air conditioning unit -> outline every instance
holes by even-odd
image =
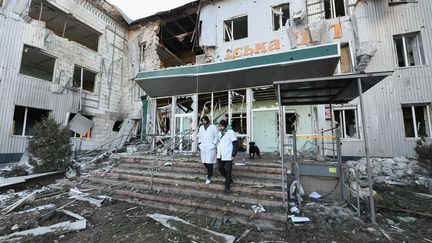
[[[403,4],[410,3],[416,3],[419,1],[417,0],[388,0],[390,6],[393,5]]]

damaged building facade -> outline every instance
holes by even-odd
[[[215,123],[222,119],[228,119],[240,140],[243,148],[247,149],[249,141],[253,141],[265,152],[278,152],[279,121],[277,100],[272,80],[293,79],[332,75],[325,67],[330,68],[334,56],[340,58],[333,75],[390,71],[392,75],[364,93],[366,128],[370,133],[368,139],[372,156],[384,157],[414,155],[415,142],[421,137],[431,137],[431,85],[429,81],[432,74],[428,62],[431,52],[426,43],[430,43],[431,33],[430,20],[427,16],[432,9],[432,5],[426,1],[393,1],[385,0],[351,1],[323,0],[291,1],[284,0],[262,1],[234,0],[229,1],[201,1],[197,10],[199,23],[194,31],[191,43],[199,43],[192,50],[199,49],[203,54],[196,53],[194,65],[166,68],[154,71],[146,70],[138,74],[136,80],[150,97],[153,108],[149,110],[149,127],[159,133],[174,136],[186,129],[197,129],[200,115],[208,115]],[[285,134],[292,134],[295,124],[297,135],[305,137],[316,134],[337,124],[341,127],[342,151],[343,156],[356,157],[364,155],[362,124],[358,98],[347,104],[283,106],[282,122],[286,124]],[[327,88],[316,88],[314,95],[321,94],[325,96],[338,90]],[[308,140],[304,139],[297,145],[307,151]],[[296,100],[304,104],[308,102],[308,93],[303,93],[304,97]],[[189,34],[185,31],[173,33],[177,37]],[[263,82],[259,76],[268,76],[269,82]],[[196,137],[192,147],[186,147],[196,152]],[[180,43],[185,43],[183,38],[175,38]],[[337,52],[329,51],[337,44]],[[263,61],[269,68],[263,67]]]
[[[103,1],[65,0],[47,1],[43,0],[23,1],[2,0],[0,4],[0,51],[1,55],[0,68],[0,139],[0,163],[19,161],[26,147],[28,137],[32,135],[32,127],[44,117],[52,116],[57,122],[66,125],[78,112],[92,120],[94,125],[82,138],[82,148],[88,150],[108,140],[117,133],[112,129],[116,121],[122,121],[127,114],[122,112],[125,97],[121,91],[123,81],[128,80],[127,29],[127,21],[115,7]],[[71,133],[72,143],[77,146],[81,135]]]
[[[426,43],[430,43],[432,35],[430,14],[432,6],[427,0],[412,1],[376,0],[276,0],[260,1],[244,0],[196,1],[175,9],[131,22],[115,7],[104,1],[64,0],[49,0],[18,1],[2,0],[1,4],[0,75],[0,163],[20,160],[33,124],[43,116],[52,115],[59,123],[66,124],[79,112],[94,122],[93,128],[83,137],[73,133],[74,145],[81,144],[83,150],[90,150],[113,138],[121,121],[128,119],[136,122],[135,133],[158,134],[162,137],[172,137],[190,129],[197,131],[200,116],[208,115],[214,123],[226,118],[238,136],[244,149],[248,149],[248,142],[254,141],[263,152],[278,153],[280,116],[288,134],[305,135],[319,134],[336,123],[340,124],[342,132],[342,150],[344,156],[364,156],[362,128],[358,99],[343,105],[313,105],[287,106],[283,108],[284,115],[279,116],[278,102],[273,82],[258,81],[258,77],[283,75],[292,79],[366,72],[394,71],[393,75],[373,87],[364,94],[368,136],[372,156],[383,157],[414,154],[413,148],[418,137],[431,137],[432,68],[428,65],[432,52]],[[180,145],[178,150],[197,151],[196,131],[190,138],[191,144]],[[316,93],[332,93],[332,89],[316,89]],[[307,149],[308,142],[305,138],[298,146]],[[306,93],[302,103],[308,103]]]

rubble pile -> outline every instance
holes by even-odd
[[[327,205],[315,203],[310,203],[305,205],[302,212],[306,215],[311,215],[313,218],[313,222],[321,228],[321,227],[325,228],[330,229],[339,225],[363,225],[364,223],[360,218],[356,217],[355,213],[349,208],[338,205],[337,204]]]
[[[428,182],[428,178],[424,175],[426,174],[422,168],[419,165],[417,160],[400,157],[393,158],[374,158],[370,160],[371,164],[371,168],[372,178],[376,182],[381,183],[385,183],[393,185],[412,185],[427,186]],[[360,187],[367,187],[367,163],[365,158],[357,161],[349,161],[346,163],[351,172],[355,172],[359,173],[360,183]]]

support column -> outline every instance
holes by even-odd
[[[173,96],[171,99],[171,122],[170,135],[172,139],[175,135],[176,121],[176,96]]]
[[[368,183],[369,187],[370,210],[370,214],[372,223],[374,224],[376,223],[375,212],[374,198],[373,191],[373,184],[371,174],[371,167],[369,155],[369,149],[367,133],[367,126],[365,116],[364,107],[363,96],[361,78],[358,78],[357,81],[359,96],[362,121],[364,143],[365,153],[367,164]]]
[[[193,111],[192,127],[193,131],[192,137],[193,141],[192,148],[192,152],[197,152],[198,138],[197,139],[198,129],[198,116],[200,115],[198,109],[198,94],[194,94],[192,97],[193,101],[192,107]]]
[[[228,91],[228,121],[227,121],[229,125],[231,125],[232,115],[232,92],[230,91]]]
[[[284,144],[285,138],[285,128],[283,120],[283,114],[284,114],[283,110],[283,106],[281,96],[280,85],[278,85],[277,88],[278,105],[279,109],[278,115],[279,117],[279,150],[281,161],[282,172],[281,179],[281,184],[283,196],[283,200],[284,202],[288,200],[287,195],[287,194],[284,189],[288,190],[288,186],[285,186],[286,182],[286,174],[288,173],[286,168],[285,167],[285,158],[284,154],[285,148]]]
[[[253,141],[252,140],[252,116],[253,98],[253,92],[251,88],[247,88],[246,91],[246,118],[247,136],[247,141],[246,148],[248,152],[249,150],[249,142]]]

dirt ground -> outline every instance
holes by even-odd
[[[256,226],[248,226],[230,221],[229,217],[222,213],[219,219],[182,213],[176,213],[114,200],[104,200],[102,207],[98,208],[86,202],[77,201],[72,204],[68,196],[68,190],[51,191],[48,197],[41,196],[34,201],[25,203],[9,214],[0,216],[0,236],[7,235],[15,231],[20,231],[41,226],[46,226],[72,219],[67,216],[51,209],[22,214],[14,213],[43,205],[54,204],[56,208],[66,205],[64,208],[80,215],[88,220],[86,229],[81,231],[58,235],[52,234],[36,237],[26,237],[19,242],[129,242],[207,242],[207,240],[192,237],[185,232],[180,232],[169,229],[145,215],[149,214],[158,213],[176,216],[200,227],[241,238],[239,242],[421,242],[432,243],[432,197],[420,193],[424,190],[416,188],[401,188],[378,186],[377,190],[378,194],[376,198],[377,208],[377,225],[370,224],[366,216],[361,219],[351,216],[341,217],[342,212],[336,210],[334,214],[326,214],[304,215],[311,218],[312,222],[296,225],[291,223],[281,224],[276,230],[263,229]],[[3,201],[2,208],[20,199],[18,197]],[[323,210],[331,204],[315,201]],[[406,216],[410,216],[413,222],[403,222]],[[242,236],[247,230],[251,230],[246,235]],[[414,211],[408,213],[402,210]],[[306,213],[314,210],[305,210]]]

